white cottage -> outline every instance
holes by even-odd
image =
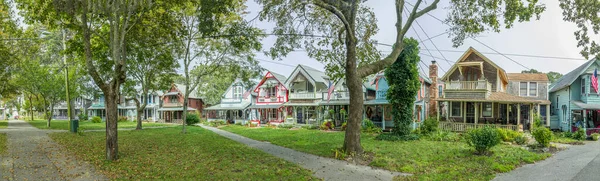
[[[240,123],[245,124],[248,120],[249,109],[247,110],[251,103],[251,98],[250,93],[252,90],[249,86],[245,84],[242,80],[238,78],[232,83],[222,96],[220,103],[211,107],[205,108],[206,112],[206,117],[208,121],[222,120],[226,121],[230,123]]]

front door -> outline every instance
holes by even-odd
[[[475,104],[471,102],[468,102],[466,105],[466,115],[467,123],[474,123],[475,113]]]
[[[297,123],[300,124],[305,124],[304,115],[303,113],[304,109],[303,107],[298,107],[296,111],[297,113],[296,112]]]

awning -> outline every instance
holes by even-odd
[[[94,110],[105,109],[105,106],[102,104],[96,104],[91,106],[87,109],[91,110]]]
[[[179,92],[169,92],[163,95],[164,96],[169,96],[174,95],[178,95]]]
[[[488,102],[507,103],[519,103],[548,104],[549,100],[538,100],[526,97],[522,97],[502,92],[493,92],[487,97],[489,98],[440,98],[436,100],[439,101],[455,101],[476,102]]]
[[[342,101],[328,101],[330,102],[324,101],[322,101],[318,104],[321,105],[349,105],[349,100],[344,100]]]
[[[596,110],[600,110],[600,104],[590,104],[584,103],[580,101],[573,101],[573,103],[582,109]]]
[[[276,109],[281,107],[284,105],[251,105],[251,106],[247,108],[251,109]]]
[[[287,102],[283,104],[285,105],[283,106],[319,106],[319,103],[297,103],[291,102]]]
[[[251,103],[243,103],[245,104],[237,105],[226,105],[220,104],[213,106],[205,108],[204,110],[242,110],[247,108],[250,104]]]
[[[169,107],[165,108],[161,108],[157,110],[159,111],[183,111],[183,107]],[[188,111],[192,111],[191,110],[195,111],[197,109],[189,107],[188,106]]]
[[[365,100],[364,105],[376,105],[389,104],[388,100],[384,99],[380,100],[372,100],[366,101]]]

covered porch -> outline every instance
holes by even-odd
[[[172,107],[168,108],[161,108],[157,110],[160,112],[161,117],[161,121],[167,123],[183,123],[183,107]],[[193,113],[197,110],[194,108],[188,107],[187,110],[188,113]]]
[[[298,102],[288,102],[284,104],[287,115],[285,121],[286,124],[318,124],[322,114],[319,110],[319,104],[311,102],[302,103]]]
[[[251,124],[257,124],[257,125],[270,123],[271,124],[279,124],[284,122],[285,118],[285,114],[283,105],[253,105],[247,108],[250,110],[249,119]]]
[[[536,100],[512,95],[500,92],[492,92],[488,98],[482,99],[452,99],[444,98],[436,100],[441,104],[448,105],[448,113],[441,117],[438,111],[438,121],[440,121],[440,128],[445,130],[461,132],[476,128],[487,127],[495,127],[509,129],[517,131],[524,131],[529,130],[533,127],[533,123],[536,116],[539,116],[543,125],[549,126],[550,120],[549,110],[550,108],[550,102],[546,100]]]
[[[245,125],[248,120],[248,115],[250,111],[250,110],[247,109],[250,104],[251,103],[247,103],[247,104],[232,106],[221,104],[209,107],[204,109],[206,117],[205,117],[207,121],[212,121],[223,120],[231,124],[240,123]]]
[[[583,129],[588,136],[594,133],[600,133],[600,105],[598,104],[585,103],[580,101],[573,101],[574,105],[571,111],[571,115],[573,115],[573,119],[571,125],[571,131],[575,132],[579,129]]]

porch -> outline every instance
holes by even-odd
[[[571,114],[573,118],[571,125],[571,131],[574,132],[580,129],[584,130],[588,136],[594,133],[600,133],[600,105],[596,104],[586,103],[579,101],[573,101],[574,105],[572,111],[571,109]]]
[[[440,122],[439,124],[439,128],[443,130],[459,132],[464,132],[473,129],[488,127],[497,128],[509,129],[510,130],[519,131],[519,126],[515,125],[511,125],[493,124],[485,124],[465,123],[445,122]]]
[[[179,123],[179,124],[183,123],[183,107],[169,108],[164,108],[164,107],[157,110],[160,112],[160,120],[161,122],[170,123]],[[197,110],[188,106],[187,111],[189,113],[193,113]]]

